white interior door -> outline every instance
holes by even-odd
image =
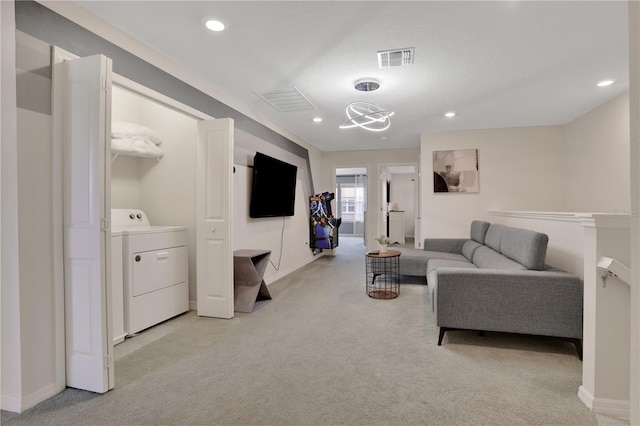
[[[389,173],[386,167],[381,167],[381,174],[382,178],[380,182],[381,186],[380,211],[381,217],[380,215],[381,229],[376,235],[377,236],[381,234],[388,235],[388,209],[389,189],[389,185],[388,181],[389,177]]]
[[[367,201],[366,197],[367,191],[367,175],[357,174],[355,176],[355,195],[354,218],[354,235],[364,235],[364,213],[367,209]]]
[[[414,248],[422,248],[422,243],[420,235],[421,223],[421,173],[417,170],[414,175],[414,183],[415,181],[414,190]]]
[[[196,185],[196,234],[197,266],[197,315],[224,318],[232,318],[234,313],[233,263],[231,239],[232,197],[233,149],[233,119],[217,119],[199,121],[199,136],[197,156]]]
[[[111,60],[103,56],[93,56],[86,58],[67,61],[55,66],[62,67],[65,124],[63,126],[63,189],[64,235],[66,365],[67,386],[102,393],[114,387],[114,379],[110,317],[110,249],[110,194],[108,185],[110,157],[110,118]]]

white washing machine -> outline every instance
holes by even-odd
[[[183,226],[151,226],[144,212],[136,209],[111,209],[112,233],[122,233],[122,257],[124,317],[125,334],[131,335],[187,311],[189,307],[188,294],[188,267],[187,228]]]

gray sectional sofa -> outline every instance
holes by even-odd
[[[440,330],[438,344],[440,346],[445,332],[460,329],[469,330],[506,332],[550,336],[566,339],[573,343],[582,358],[582,343],[583,283],[581,279],[566,272],[552,268],[545,264],[548,235],[533,231],[480,221],[475,221],[471,223],[470,239],[424,239],[424,250],[400,248],[400,274],[426,276],[432,303],[431,307]]]

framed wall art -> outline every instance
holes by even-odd
[[[465,150],[433,151],[433,164],[434,192],[439,193],[459,192],[474,193],[479,193],[479,186],[478,149],[467,149]]]

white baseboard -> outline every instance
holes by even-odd
[[[267,286],[288,275],[305,266],[310,263],[314,262],[321,256],[317,256],[308,259],[300,264],[294,266],[288,269],[283,271],[279,271],[275,274],[269,277],[266,283]]]
[[[582,386],[579,387],[578,397],[589,409],[595,413],[614,417],[626,420],[630,420],[630,403],[629,401],[600,398],[594,398],[588,390]]]
[[[127,334],[126,333],[119,336],[115,337],[114,336],[113,343],[115,345],[116,345],[124,341],[126,337]]]
[[[296,266],[294,266],[284,271],[280,271],[274,275],[269,277],[268,280],[270,282],[266,282],[267,287],[272,283],[290,274],[312,262],[316,260],[322,256],[317,256],[312,258],[311,258],[304,262]],[[197,311],[197,301],[193,300],[189,300],[189,309],[192,310]]]
[[[3,410],[15,413],[21,413],[21,399],[17,397],[2,394],[0,397],[0,408]]]
[[[26,396],[22,401],[22,410],[25,410],[31,408],[41,402],[55,395],[60,392],[56,388],[55,384],[50,384],[31,394]]]
[[[585,406],[591,410],[593,409],[593,397],[589,391],[581,385],[579,388],[578,395],[579,399],[582,401]]]
[[[1,402],[0,400],[1,409],[4,410],[16,413],[20,413],[59,393],[55,384],[50,384],[22,398],[13,396],[1,395]]]

